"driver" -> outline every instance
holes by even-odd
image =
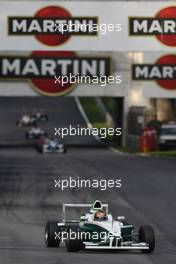
[[[25,123],[28,123],[30,120],[30,116],[27,114],[22,117],[22,121]]]
[[[97,210],[94,215],[94,220],[100,221],[105,220],[107,219],[106,212],[105,211],[101,209],[102,210]]]

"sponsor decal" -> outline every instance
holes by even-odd
[[[50,46],[57,46],[63,44],[69,40],[72,35],[87,36],[85,35],[92,36],[96,36],[97,32],[93,30],[93,25],[98,23],[98,17],[72,17],[71,13],[62,7],[54,6],[49,6],[41,9],[32,17],[27,16],[23,17],[19,16],[12,16],[8,17],[8,35],[19,36],[26,36],[33,35],[37,40],[43,44]]]
[[[155,64],[136,64],[132,65],[132,79],[135,81],[139,80],[144,81],[149,81],[154,80],[163,88],[169,90],[175,90],[176,88],[176,55],[165,55],[158,59]]]
[[[29,56],[0,56],[0,79],[7,80],[28,80],[32,85],[39,93],[51,96],[56,96],[63,95],[71,91],[74,87],[73,83],[66,83],[62,85],[54,81],[54,77],[59,75],[62,76],[74,75],[75,76],[79,75],[84,76],[91,76],[89,77],[97,76],[99,77],[103,75],[105,76],[109,76],[111,72],[111,59],[108,57],[93,57],[79,56],[74,52],[64,51],[35,51]]]
[[[154,36],[163,44],[172,47],[176,47],[176,6],[173,6],[162,9],[154,18],[152,17],[130,17],[129,20],[129,32],[130,36]]]

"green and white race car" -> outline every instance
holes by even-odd
[[[149,225],[141,226],[137,234],[134,233],[134,226],[127,223],[124,216],[120,216],[114,221],[112,216],[108,211],[108,204],[103,204],[98,200],[91,204],[63,204],[63,219],[62,223],[57,221],[48,221],[45,228],[45,242],[47,247],[59,247],[61,242],[65,242],[66,247],[68,251],[73,252],[77,252],[83,249],[100,249],[105,250],[109,249],[132,250],[140,250],[144,253],[152,253],[155,248],[155,237],[153,228]],[[91,208],[89,212],[82,216],[81,216],[79,220],[66,220],[66,209],[75,208],[82,208],[85,207]]]

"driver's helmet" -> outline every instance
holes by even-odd
[[[108,219],[107,218],[107,216],[105,211],[101,209],[100,209],[96,211],[94,215],[94,220],[100,221]]]
[[[22,119],[24,122],[28,122],[30,120],[30,116],[27,114],[23,116]]]
[[[50,142],[50,146],[54,146],[53,147],[57,146],[57,141],[55,139],[51,139]]]

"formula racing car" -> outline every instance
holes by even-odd
[[[155,236],[153,228],[149,225],[145,225],[140,227],[138,233],[134,234],[134,225],[129,224],[125,221],[125,217],[119,216],[115,221],[112,216],[108,211],[108,204],[102,204],[102,202],[97,200],[93,205],[89,204],[63,204],[63,218],[62,222],[54,221],[47,221],[45,229],[45,242],[47,247],[59,247],[61,242],[65,242],[66,247],[68,251],[73,252],[77,252],[83,249],[98,249],[105,250],[110,249],[119,250],[140,250],[144,253],[152,253],[155,248]],[[69,208],[69,212],[71,208],[82,208],[85,207],[91,208],[89,212],[81,216],[79,220],[66,220],[66,208]]]
[[[34,126],[36,123],[36,119],[35,117],[30,115],[31,114],[26,114],[24,115],[19,119],[16,121],[16,126],[19,127],[27,127]]]
[[[43,136],[47,136],[47,132],[40,128],[41,127],[35,126],[33,127],[32,127],[27,131],[25,133],[25,138],[28,139],[38,139]]]
[[[43,111],[42,110],[34,112],[31,116],[33,118],[37,121],[48,121],[48,114],[47,114]]]
[[[37,141],[36,145],[36,149],[41,153],[65,153],[67,152],[66,145],[59,140],[60,139],[54,138],[50,139],[46,137],[42,137]]]

